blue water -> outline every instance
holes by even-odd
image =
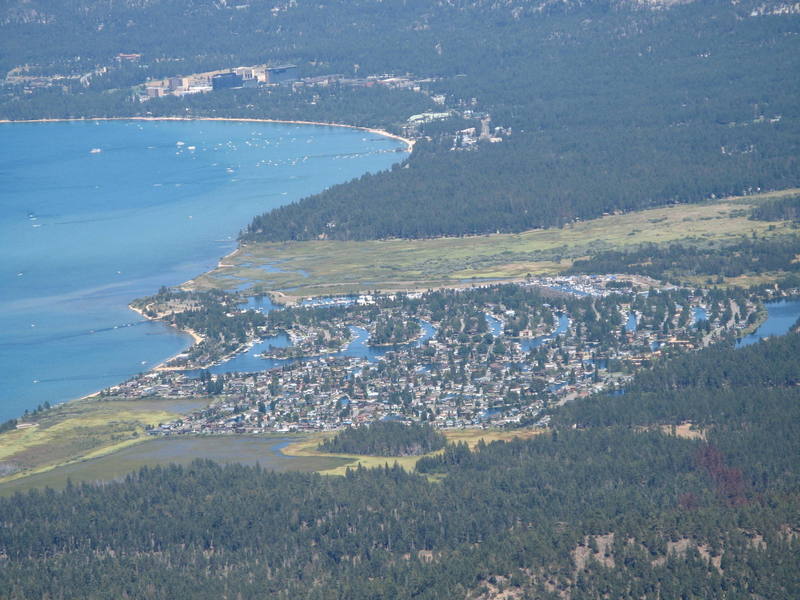
[[[303,361],[312,360],[321,357],[315,356],[287,359],[265,359],[257,356],[270,348],[270,344],[274,347],[288,347],[291,343],[288,337],[284,335],[268,338],[256,344],[248,351],[237,355],[224,363],[208,368],[209,372],[216,374],[223,373],[248,373],[257,372]],[[351,340],[346,348],[337,352],[320,355],[324,357],[345,357],[362,358],[374,363],[388,352],[410,347],[419,347],[435,335],[437,329],[427,321],[420,320],[420,325],[422,329],[422,336],[415,341],[404,344],[385,346],[372,346],[368,344],[369,334],[366,329],[356,326],[350,326]],[[186,371],[191,376],[197,375],[198,371]],[[254,307],[255,301],[251,299],[250,307]],[[267,311],[271,309],[264,307]]]
[[[556,329],[552,334],[541,336],[528,340],[521,340],[520,345],[523,352],[529,352],[532,350],[537,348],[546,342],[566,333],[569,328],[569,316],[565,313],[558,313],[558,324]]]
[[[627,319],[626,323],[625,328],[627,332],[636,332],[638,324],[638,320],[634,312],[631,310]]]
[[[696,325],[700,322],[708,319],[708,315],[706,309],[698,306],[693,308],[693,324]]]
[[[492,315],[488,313],[485,313],[485,320],[493,337],[498,338],[503,332],[503,322]]]
[[[786,334],[794,323],[800,318],[800,300],[780,300],[764,304],[768,313],[767,318],[756,331],[738,341],[736,345],[737,349],[757,342],[763,338],[782,335]]]
[[[300,269],[292,271],[286,271],[280,268],[277,265],[281,264],[281,260],[277,262],[268,264],[261,265],[260,268],[267,272],[272,273],[295,273],[299,275],[304,278],[308,278],[310,275],[307,271]]]
[[[0,422],[46,401],[55,403],[84,395],[121,381],[186,348],[190,339],[163,325],[145,322],[126,307],[131,299],[155,292],[161,285],[177,285],[214,266],[220,257],[234,249],[236,236],[254,215],[371,171],[383,170],[406,155],[396,153],[398,142],[373,134],[341,128],[272,124],[217,122],[89,122],[0,124]]]

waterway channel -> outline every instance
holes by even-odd
[[[422,332],[418,339],[405,344],[382,346],[372,346],[368,344],[369,332],[362,327],[350,325],[351,340],[345,348],[337,352],[299,358],[277,359],[264,359],[260,355],[271,348],[285,348],[291,346],[291,341],[285,333],[263,339],[244,352],[238,354],[229,360],[208,369],[211,373],[245,373],[258,372],[304,361],[325,357],[345,357],[362,358],[374,363],[387,353],[410,347],[419,347],[435,335],[437,329],[430,323],[420,318],[419,322]],[[244,307],[266,314],[277,308],[267,297],[250,297]],[[198,371],[186,371],[192,377]]]

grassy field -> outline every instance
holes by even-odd
[[[327,475],[344,475],[347,468],[354,468],[360,465],[366,468],[380,467],[397,463],[408,472],[413,470],[420,456],[391,457],[324,453],[317,450],[319,443],[332,434],[315,434],[290,444],[281,451],[286,455],[294,457],[315,458],[327,458],[334,457],[347,462],[331,468],[323,468],[318,471]],[[499,440],[507,441],[516,438],[529,438],[542,432],[542,429],[504,430],[462,429],[464,430],[447,430],[443,431],[448,441],[453,443],[464,442],[472,449],[483,439],[486,444]],[[438,451],[430,454],[436,454],[442,451]]]
[[[293,435],[277,434],[254,436],[197,436],[158,438],[140,436],[102,447],[58,464],[49,463],[38,469],[32,469],[0,481],[0,497],[37,488],[63,489],[68,482],[106,482],[120,479],[144,466],[175,464],[187,465],[196,458],[210,459],[220,463],[260,464],[264,468],[280,471],[318,472],[327,475],[344,475],[347,468],[360,465],[370,468],[398,463],[406,470],[412,471],[420,457],[386,457],[321,453],[316,450],[319,443],[331,434]],[[520,430],[516,431],[467,429],[444,432],[449,442],[464,442],[473,448],[481,438],[487,443],[497,440],[509,440],[516,437],[529,438],[543,430]]]
[[[98,398],[90,398],[59,405],[30,419],[20,428],[0,434],[0,467],[4,476],[0,480],[0,487],[5,482],[50,470],[57,467],[99,457],[141,443],[145,438],[144,429],[146,425],[153,425],[171,420],[182,414],[205,405],[207,401],[203,399],[173,401],[169,400],[106,401]]]
[[[574,259],[604,250],[624,248],[644,243],[666,243],[680,241],[701,245],[714,241],[734,240],[754,233],[759,236],[781,235],[790,232],[790,224],[753,221],[748,218],[749,208],[767,199],[800,194],[799,189],[752,196],[728,198],[702,204],[678,205],[625,214],[608,216],[559,228],[527,231],[522,233],[418,240],[341,241],[319,241],[249,244],[224,259],[216,269],[186,284],[196,288],[234,288],[250,281],[254,290],[277,292],[290,302],[299,297],[380,289],[413,289],[464,284],[485,280],[518,280],[528,275],[555,274],[569,267]]]
[[[281,454],[280,448],[300,438],[277,434],[260,436],[194,436],[144,439],[138,443],[95,458],[86,458],[20,478],[0,483],[0,496],[6,496],[36,488],[50,487],[54,489],[63,489],[69,479],[73,482],[106,482],[120,479],[144,466],[175,464],[186,465],[198,458],[212,460],[219,463],[259,464],[264,468],[280,471],[311,471],[330,470],[350,462],[340,457],[324,456],[294,457]]]

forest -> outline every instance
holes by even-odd
[[[349,470],[344,477],[269,472],[256,467],[222,466],[200,461],[186,467],[145,468],[121,481],[103,486],[69,485],[64,492],[33,491],[0,501],[1,596],[5,598],[234,597],[315,598],[488,598],[504,589],[524,598],[660,598],[695,597],[791,599],[800,595],[796,574],[800,528],[798,494],[800,334],[793,333],[739,350],[717,346],[670,360],[637,377],[623,395],[595,397],[554,409],[552,429],[527,440],[447,446],[443,454],[419,459],[416,474],[388,464],[383,468]],[[694,435],[676,434],[677,425],[694,424]]]
[[[374,325],[374,331],[370,336],[369,345],[391,345],[405,343],[419,336],[420,332],[420,327],[417,321],[395,317],[391,315],[387,315],[378,320]]]
[[[800,245],[800,239],[796,236],[785,236],[768,239],[743,239],[714,246],[675,244],[663,245],[647,244],[631,250],[605,251],[590,257],[576,260],[566,273],[633,273],[645,275],[661,280],[681,281],[689,277],[704,276],[712,283],[726,277],[734,278],[744,274],[772,272],[797,273],[800,269],[800,264],[796,259]]]
[[[768,404],[765,395],[776,394],[771,402],[790,402],[796,400],[796,388],[800,382],[800,335],[795,333],[739,349],[721,344],[712,346],[702,352],[683,355],[639,374],[630,385],[626,386],[624,394],[602,394],[560,409],[556,421],[580,426],[645,425],[654,423],[674,425],[690,421],[698,426],[726,430],[732,427],[752,427],[759,419],[753,420],[759,406]],[[776,417],[783,411],[775,409]]]
[[[367,426],[355,428],[349,427],[319,445],[318,449],[322,452],[394,457],[423,455],[444,448],[446,441],[444,435],[426,423],[406,425],[402,423],[387,421],[378,421]]]
[[[752,218],[756,220],[771,221],[789,220],[796,223],[800,221],[800,196],[787,197],[769,200],[753,208],[752,213]]]
[[[435,106],[428,96],[404,90],[390,90],[383,87],[357,88],[334,85],[326,88],[293,89],[275,86],[265,89],[245,89],[223,90],[210,94],[189,95],[182,98],[166,96],[141,103],[128,91],[110,90],[101,94],[78,91],[67,95],[60,90],[43,90],[21,102],[15,99],[3,102],[0,94],[0,117],[15,120],[35,118],[74,118],[83,116],[104,117],[169,117],[176,116],[200,118],[265,118],[283,120],[298,120],[349,124],[393,130],[410,115],[430,110]]]

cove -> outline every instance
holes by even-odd
[[[385,169],[405,157],[402,142],[363,130],[309,125],[215,121],[82,121],[74,122],[0,124],[0,249],[3,255],[0,284],[0,421],[14,418],[44,402],[57,403],[89,394],[146,370],[188,346],[191,339],[162,324],[146,322],[126,307],[132,299],[154,293],[161,285],[175,286],[215,266],[221,257],[235,249],[237,233],[256,215],[364,174]]]

